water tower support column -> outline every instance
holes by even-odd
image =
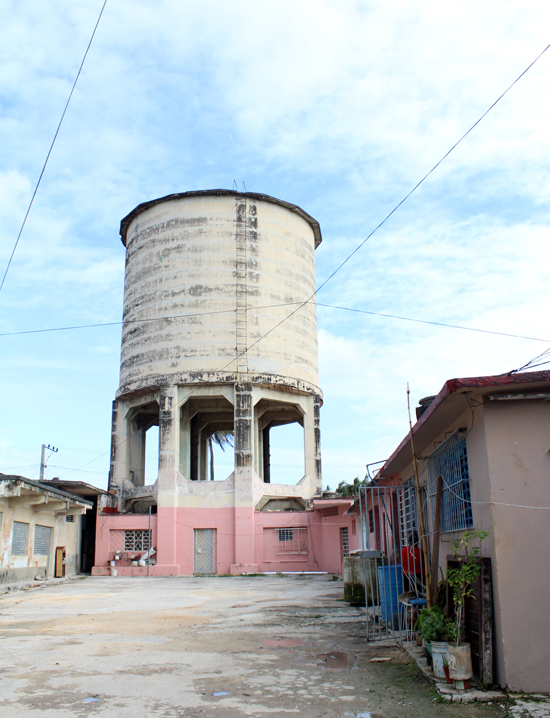
[[[254,517],[253,485],[254,481],[253,441],[254,437],[254,419],[253,386],[248,383],[236,383],[235,388],[234,440],[235,454],[235,563],[231,567],[231,573],[236,574],[259,571],[259,567],[255,562]]]
[[[320,437],[320,399],[316,396],[310,396],[308,399],[308,410],[304,417],[305,471],[315,495],[320,495],[322,491],[321,460]]]
[[[179,416],[176,385],[162,388],[159,397],[159,458],[158,489],[158,506],[157,510],[158,518],[158,559],[164,565],[177,566],[177,488],[179,473],[178,469],[179,461]]]

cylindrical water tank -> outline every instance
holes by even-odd
[[[121,238],[126,247],[126,264],[120,384],[119,395],[149,386],[183,383],[229,381],[239,371],[255,376],[255,381],[277,384],[285,383],[316,391],[318,380],[316,311],[314,299],[301,309],[294,311],[315,293],[314,250],[322,240],[318,223],[298,207],[265,195],[218,190],[209,190],[173,195],[139,205],[121,222]]]

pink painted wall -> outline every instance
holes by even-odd
[[[348,528],[349,550],[356,550],[359,546],[358,528],[353,534],[352,523],[357,518],[344,515],[349,503],[338,507],[338,516],[323,516],[322,510],[302,512],[261,512],[240,508],[160,508],[151,518],[152,541],[157,550],[157,566],[150,568],[150,575],[188,575],[194,572],[194,529],[216,529],[216,573],[221,574],[230,573],[232,565],[238,564],[254,566],[260,571],[325,571],[329,573],[343,573],[341,528]],[[111,532],[126,529],[148,529],[148,515],[119,514],[111,515],[99,514],[98,519],[96,545],[96,565],[93,574],[106,573],[115,548]],[[289,545],[279,540],[278,529],[300,529],[301,542],[296,553],[282,550]],[[119,575],[142,575],[146,569],[126,566],[121,562],[116,564]]]

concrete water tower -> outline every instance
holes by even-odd
[[[254,565],[254,513],[270,507],[305,507],[308,500],[321,493],[319,414],[322,397],[318,384],[316,308],[314,301],[295,311],[315,293],[315,248],[322,242],[319,224],[299,207],[265,195],[224,190],[210,190],[175,194],[138,205],[121,223],[121,237],[126,249],[126,262],[120,384],[113,407],[112,449],[109,488],[117,493],[119,511],[138,513],[152,503],[159,514],[181,510],[200,511],[204,520],[230,508],[235,529],[234,565]],[[296,422],[303,427],[303,469],[291,485],[271,483],[269,439],[272,428]],[[234,472],[222,481],[208,481],[208,439],[218,431],[234,431],[235,457]],[[145,437],[150,426],[159,425],[159,461],[156,482],[145,485]]]

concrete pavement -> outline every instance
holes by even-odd
[[[247,716],[355,717],[440,716],[503,716],[497,705],[443,705],[400,649],[366,643],[363,611],[342,602],[342,583],[327,576],[274,576],[243,577],[91,578],[0,595],[0,714],[2,718],[62,718],[91,715],[106,718],[157,716],[164,718],[240,718]],[[383,663],[370,662],[380,656],[392,659]]]

